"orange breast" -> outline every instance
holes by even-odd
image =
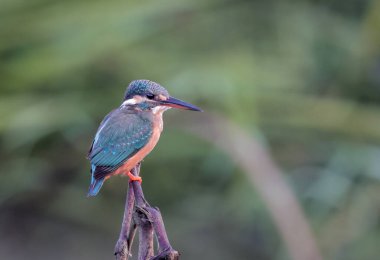
[[[129,159],[120,167],[115,171],[111,174],[113,175],[120,174],[126,174],[132,169],[148,155],[153,149],[156,145],[160,137],[160,135],[162,131],[162,113],[161,113],[154,116],[153,125],[153,131],[152,136],[148,143],[140,150],[133,156]]]

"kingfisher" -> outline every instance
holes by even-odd
[[[148,155],[156,145],[163,129],[163,113],[170,108],[176,108],[195,111],[202,111],[201,109],[191,104],[170,96],[167,90],[159,84],[149,80],[135,80],[130,83],[126,90],[122,104],[105,116],[98,129],[87,156],[91,164],[91,182],[87,196],[93,196],[97,195],[103,184],[108,178],[114,175],[127,175],[131,181],[142,181],[141,177],[133,175],[130,171]]]

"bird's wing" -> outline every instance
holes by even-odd
[[[108,114],[107,114],[101,122],[96,134],[96,135],[90,147],[87,155],[87,159],[91,159],[91,155],[93,150],[95,141],[96,141],[96,137],[97,137],[102,128],[105,124],[112,114],[116,112],[116,108],[115,110],[113,110]]]
[[[113,111],[104,119],[97,132],[88,156],[92,165],[92,173],[96,179],[103,177],[119,168],[120,166],[137,152],[149,141],[152,135],[152,126],[150,121],[141,117],[133,113],[126,113],[118,109]]]

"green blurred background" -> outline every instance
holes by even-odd
[[[159,82],[174,96],[201,106],[206,112],[202,114],[170,110],[166,113],[165,130],[156,149],[142,164],[143,185],[147,199],[161,209],[172,245],[183,254],[181,259],[290,259],[294,257],[276,223],[276,215],[263,197],[263,192],[282,198],[282,193],[275,186],[258,184],[249,176],[272,176],[253,167],[251,174],[219,144],[211,139],[216,136],[223,146],[224,136],[206,123],[198,124],[198,131],[188,131],[184,125],[194,125],[201,118],[223,118],[270,152],[269,165],[272,161],[278,166],[280,179],[296,199],[321,255],[326,259],[379,259],[380,236],[380,2],[367,0],[310,0],[262,1],[200,0],[110,1],[0,0],[0,259],[113,259],[113,249],[119,233],[128,179],[115,176],[106,183],[96,198],[85,198],[90,180],[89,164],[85,157],[100,120],[112,109],[120,104],[125,88],[131,80],[144,78]],[[248,157],[256,153],[237,142],[234,149],[241,148]],[[291,227],[297,233],[297,224]],[[212,137],[207,139],[202,132]]]

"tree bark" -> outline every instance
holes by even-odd
[[[115,247],[115,255],[117,260],[127,260],[129,255],[130,255],[131,245],[134,237],[136,225],[134,224],[131,228],[132,219],[132,215],[134,208],[135,197],[131,183],[129,183],[128,188],[126,199],[125,208],[120,235]]]
[[[175,260],[179,259],[179,253],[173,249],[169,241],[165,228],[161,214],[158,208],[152,207],[149,205],[144,196],[141,183],[136,181],[128,183],[129,185],[125,207],[124,215],[120,235],[115,247],[116,260],[128,260],[129,256],[131,256],[131,248],[136,228],[139,230],[139,243],[138,260],[162,260]],[[158,252],[156,256],[154,256],[154,234],[156,235],[158,244]],[[139,177],[140,169],[140,163],[130,172]]]

